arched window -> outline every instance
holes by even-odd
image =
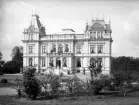
[[[45,67],[45,58],[43,58],[42,61],[42,67]]]
[[[58,46],[58,51],[59,55],[61,53],[63,53],[63,46],[64,45],[60,44]]]
[[[67,67],[67,62],[66,58],[63,58],[63,67]]]
[[[98,61],[98,66],[101,67],[102,67],[102,58],[99,58]]]
[[[29,58],[29,66],[33,66],[33,59],[31,58]]]
[[[69,48],[67,43],[65,46],[65,52],[69,52]]]
[[[56,52],[56,46],[57,45],[53,44],[52,49],[53,52]]]
[[[50,63],[49,64],[52,68],[54,66],[53,63],[53,58],[50,58]]]
[[[81,60],[82,59],[78,58],[76,64],[77,62],[77,67],[81,67]]]

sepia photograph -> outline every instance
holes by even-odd
[[[139,0],[0,0],[0,105],[139,105]]]

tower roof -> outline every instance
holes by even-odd
[[[45,35],[45,28],[41,23],[39,19],[39,16],[37,14],[33,14],[31,18],[31,23],[29,27],[27,28],[27,32],[39,32],[40,35]]]
[[[111,31],[111,29],[110,24],[105,24],[105,21],[103,20],[92,20],[92,24],[89,29],[89,31],[103,31],[108,30],[106,31]]]

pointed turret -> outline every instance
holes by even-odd
[[[45,30],[45,28],[41,23],[39,19],[39,16],[37,14],[33,14],[31,18],[31,22],[30,26],[26,29],[24,30],[28,33],[39,33],[40,36],[42,36],[46,35]]]

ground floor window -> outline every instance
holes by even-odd
[[[50,58],[50,63],[49,64],[52,68],[54,66],[53,62],[53,58]]]
[[[67,67],[67,62],[66,58],[63,58],[63,67]]]
[[[56,61],[56,67],[61,67],[61,62],[60,58],[57,58]]]
[[[81,60],[82,59],[78,58],[76,64],[77,62],[77,67],[81,67]]]
[[[31,58],[29,58],[29,66],[33,66],[33,59]]]
[[[45,58],[43,58],[42,61],[42,67],[45,67]]]

